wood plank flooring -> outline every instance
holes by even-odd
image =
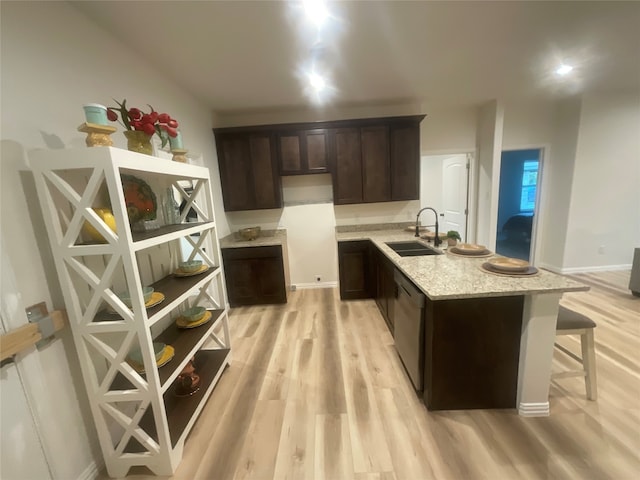
[[[564,295],[562,303],[591,316],[597,323],[596,334],[598,401],[586,401],[584,381],[579,378],[554,379],[550,388],[551,417],[522,418],[513,410],[484,410],[428,412],[412,389],[393,346],[393,340],[373,300],[341,302],[337,289],[293,291],[287,305],[247,307],[232,310],[230,320],[233,342],[233,363],[224,374],[187,441],[182,462],[174,479],[267,479],[310,480],[315,479],[394,480],[442,479],[639,479],[640,475],[640,300],[628,292],[629,271],[574,275],[575,279],[591,285],[591,291]],[[554,358],[554,370],[572,367],[572,359],[557,351]],[[579,337],[561,337],[563,345],[579,353]],[[128,478],[155,478],[140,469],[130,471]]]

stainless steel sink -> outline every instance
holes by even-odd
[[[387,245],[399,255],[403,257],[412,256],[440,255],[443,253],[427,246],[420,242],[414,241],[405,241],[403,242],[386,242]]]

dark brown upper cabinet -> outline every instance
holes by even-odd
[[[420,134],[419,123],[409,123],[405,124],[391,125],[389,134],[390,138],[391,194],[391,200],[412,200],[419,199],[420,187]]]
[[[276,148],[273,134],[266,132],[223,133],[216,132],[216,141],[224,205],[226,211],[233,211],[278,208],[282,207],[281,182],[277,172],[276,157]]]
[[[425,115],[411,116],[376,118],[307,123],[270,125],[214,129],[218,153],[224,202],[226,211],[277,208],[282,206],[280,176],[320,173],[332,173],[335,204],[348,204],[382,202],[419,199],[420,149],[420,123]]]
[[[332,132],[333,150],[331,157],[333,161],[332,163],[334,204],[340,204],[360,203],[364,202],[363,195],[362,168],[361,141],[360,130],[357,128],[347,128],[343,129],[337,129]]]
[[[352,121],[353,128],[344,128],[332,130],[330,161],[334,187],[334,204],[369,203],[419,199],[420,155],[420,133],[419,124],[424,116],[414,116],[357,120]]]
[[[277,134],[278,141],[279,171],[281,175],[293,175],[323,173],[328,173],[328,133],[326,129],[296,129],[291,131],[282,131]]]

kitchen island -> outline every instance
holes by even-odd
[[[549,414],[548,392],[558,307],[563,292],[589,290],[586,286],[557,274],[540,269],[537,275],[525,278],[493,275],[479,268],[488,258],[459,257],[448,253],[433,256],[401,257],[385,243],[416,240],[414,234],[397,225],[369,227],[336,227],[336,239],[339,243],[367,241],[426,296],[423,335],[424,399],[429,409],[495,408],[517,408],[519,414],[525,416],[541,416]]]

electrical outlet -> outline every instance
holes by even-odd
[[[598,254],[605,254],[605,245],[600,245],[602,246],[599,246],[598,250]]]
[[[320,282],[321,281],[321,277],[320,275],[316,275],[315,278],[316,278],[316,282]]]

